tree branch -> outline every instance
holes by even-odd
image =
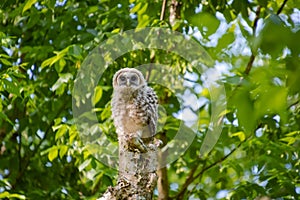
[[[245,142],[246,142],[249,137],[245,140],[239,143],[239,145],[231,151],[231,152],[220,159],[205,167],[205,165],[202,170],[195,175],[194,175],[199,165],[196,165],[190,172],[188,177],[186,181],[182,187],[180,191],[174,198],[175,199],[183,199],[185,193],[188,186],[195,180],[203,175],[203,173],[220,163],[224,161],[229,157]]]
[[[250,57],[249,62],[248,60],[247,66],[244,72],[245,75],[249,75],[250,72],[252,68],[254,60],[255,60],[255,56],[253,53]]]
[[[174,199],[182,199],[185,192],[187,188],[195,179],[194,180],[194,175],[199,166],[200,165],[196,165],[196,166],[193,167],[195,168],[192,168],[185,182],[180,191],[176,196],[177,197],[171,198]]]
[[[163,0],[162,7],[161,11],[160,20],[164,20],[164,18],[166,7],[167,0]]]
[[[251,53],[252,53],[250,57],[250,59],[244,72],[245,75],[249,75],[250,72],[252,68],[253,64],[254,61],[256,56],[254,51],[251,47]],[[259,19],[261,8],[262,7],[258,6],[256,12],[256,16],[253,23],[253,29],[252,27],[253,33],[253,37],[256,37],[257,24]]]
[[[41,139],[37,145],[36,145],[34,150],[27,156],[23,159],[22,160],[20,167],[20,170],[15,180],[12,184],[12,188],[16,188],[15,187],[18,183],[20,178],[23,176],[26,171],[26,170],[30,163],[31,158],[33,158],[39,150],[42,143],[46,140],[49,133],[51,129],[54,124],[54,121],[52,121],[47,128],[45,132],[45,134],[44,138],[41,138]],[[58,117],[65,109],[66,104],[70,101],[68,101],[66,100],[65,102],[58,111],[54,119]]]
[[[284,7],[288,0],[284,0],[284,1],[278,10],[276,14],[279,15],[282,11]]]

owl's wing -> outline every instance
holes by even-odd
[[[155,135],[156,133],[157,124],[158,114],[158,100],[157,96],[151,87],[147,87],[146,92],[148,107],[147,111],[148,113],[148,128],[150,133],[150,137]]]

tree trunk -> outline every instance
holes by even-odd
[[[177,19],[180,19],[180,9],[181,3],[176,0],[172,0],[171,3],[170,7],[169,11],[170,9],[169,21],[172,27],[173,26],[174,26],[176,22]]]
[[[167,172],[167,168],[165,165],[165,160],[167,159],[168,151],[159,151],[158,156],[159,165],[158,168],[157,172],[158,178],[157,186],[158,190],[158,200],[168,200],[169,198],[169,184]],[[166,132],[161,132],[160,135],[160,139],[164,145],[165,143],[166,145],[167,141]]]
[[[113,187],[109,187],[102,197],[98,200],[151,200],[152,198],[153,192],[157,182],[157,177],[156,173],[157,165],[157,145],[152,141],[147,144],[147,152],[143,153],[138,149],[127,148],[131,145],[127,138],[123,137],[119,137],[119,174],[117,182],[117,185]]]

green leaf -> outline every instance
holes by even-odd
[[[283,49],[290,44],[294,44],[295,43],[293,35],[290,29],[286,27],[280,17],[274,14],[267,19],[266,20],[265,25],[260,35],[260,46],[261,50],[265,53],[269,53],[272,57],[277,57],[282,54]]]
[[[1,63],[8,66],[12,66],[12,64],[9,60],[2,58],[0,58],[0,65]]]
[[[299,135],[300,133],[300,131],[293,131],[287,134],[286,135],[286,136],[290,136]]]
[[[284,120],[285,119],[287,104],[288,89],[287,88],[269,85],[270,86],[266,85],[268,86],[260,87],[258,93],[258,98],[255,102],[255,109],[257,112],[257,118],[263,117],[264,115],[269,114],[277,114],[281,116],[282,120]]]
[[[102,120],[109,118],[111,115],[111,110],[110,105],[107,105],[103,110],[100,117],[101,117],[101,121]]]
[[[59,59],[58,64],[56,62],[55,67],[55,68],[58,73],[61,73],[66,65],[66,60],[64,58],[60,58],[62,59]]]
[[[216,31],[219,26],[220,22],[215,16],[208,13],[198,13],[190,17],[189,21],[192,25],[197,26],[202,33],[207,33],[205,34],[210,35],[216,32]]]
[[[0,120],[1,118],[8,122],[13,126],[14,126],[14,124],[8,117],[4,112],[0,112]]]
[[[73,75],[70,73],[66,73],[64,74],[60,74],[60,77],[59,78],[52,87],[52,89],[51,87],[52,91],[54,91],[58,89],[58,88],[62,86],[63,83],[67,83],[69,80],[73,78]]]
[[[53,52],[57,55],[55,56],[54,56],[42,62],[41,67],[42,69],[46,67],[46,66],[50,66],[50,67],[64,57],[68,52],[70,47],[73,47],[73,45],[71,46],[69,46],[62,50],[58,52]]]
[[[235,133],[230,134],[231,137],[237,136],[240,140],[242,143],[246,138],[246,136],[244,132],[240,131]]]
[[[20,96],[20,89],[18,83],[17,85],[17,80],[13,79],[12,81],[6,80],[8,79],[3,79],[4,85],[6,90],[10,93],[14,94],[18,96]]]
[[[43,62],[41,65],[41,67],[42,69],[46,67],[47,66],[51,66],[55,63],[60,60],[60,57],[56,56],[52,57],[44,61]]]
[[[69,47],[68,50],[68,55],[73,56],[75,58],[80,60],[83,59],[82,54],[82,50],[80,46],[78,45],[73,45]]]
[[[27,0],[27,1],[24,7],[23,8],[22,13],[23,15],[25,11],[29,10],[32,6],[34,4],[39,0]]]
[[[289,146],[290,145],[291,145],[295,143],[296,142],[296,138],[294,137],[287,137],[279,139],[284,142],[287,142]]]
[[[69,148],[68,147],[67,145],[60,145],[59,148],[59,157],[62,159],[66,153],[67,153]]]
[[[146,2],[142,2],[145,4],[141,7],[143,8],[141,8],[136,12],[140,15],[141,15],[145,13],[148,7],[148,3],[145,1]]]
[[[58,150],[57,146],[53,146],[53,148],[52,146],[48,154],[48,158],[51,163],[55,158],[59,157],[58,156]]]
[[[102,96],[103,93],[102,86],[96,86],[96,88],[94,90],[94,94],[92,100],[93,105],[97,104],[100,100]]]
[[[10,194],[9,192],[5,191],[2,193],[0,193],[0,198],[3,199],[1,198],[5,199],[3,198],[8,198]]]
[[[91,159],[88,159],[84,161],[78,168],[79,171],[81,171],[87,167],[91,162]]]
[[[62,137],[67,131],[68,126],[66,125],[61,125],[57,132],[55,136],[55,140],[56,140]]]
[[[74,130],[71,129],[69,132],[69,140],[70,144],[72,144],[78,135],[78,132]]]
[[[26,198],[26,196],[19,194],[17,194],[13,193],[15,194],[10,194],[10,193],[6,191],[2,193],[0,193],[0,199],[7,199],[5,198],[12,199],[10,198],[24,199],[25,200]]]
[[[142,5],[142,2],[138,2],[130,11],[131,13],[135,13],[139,11]]]
[[[250,96],[250,93],[247,88],[242,88],[238,90],[237,90],[236,94],[233,98],[233,103],[237,110],[237,116],[239,125],[245,129],[246,134],[251,133],[254,129],[255,126],[257,122],[256,116],[254,110],[254,103]]]
[[[235,36],[233,32],[228,32],[225,34],[219,39],[218,44],[216,48],[217,49],[220,51],[224,48],[228,48],[230,44],[232,44],[235,40]]]
[[[145,14],[141,15],[139,18],[139,22],[137,28],[143,28],[147,26],[149,24],[150,20],[149,16]]]

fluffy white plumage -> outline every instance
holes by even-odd
[[[124,68],[115,73],[113,80],[113,88],[114,88],[112,100],[112,115],[117,132],[119,137],[135,138],[133,143],[134,147],[132,148],[137,148],[141,151],[146,151],[146,146],[147,142],[156,132],[156,128],[158,115],[157,113],[158,105],[157,96],[152,88],[148,87],[144,77],[142,73],[136,69],[132,68]]]

